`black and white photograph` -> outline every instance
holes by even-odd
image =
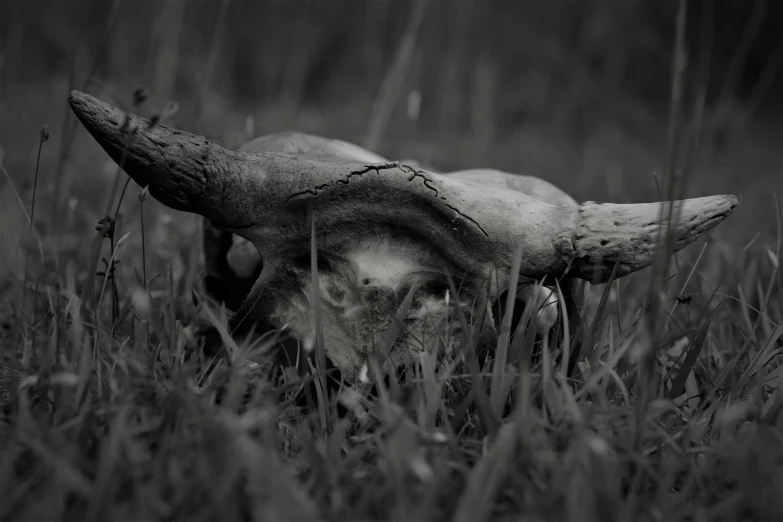
[[[523,522],[777,522],[783,520],[783,35],[783,1],[768,0],[0,0],[0,522],[390,521]]]

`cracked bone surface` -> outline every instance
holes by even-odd
[[[234,321],[248,319],[290,329],[293,335],[307,342],[313,338],[309,256],[312,222],[316,231],[325,345],[327,354],[347,379],[354,379],[378,340],[388,331],[401,302],[413,287],[412,302],[390,357],[395,364],[408,360],[411,348],[447,337],[446,326],[455,305],[464,308],[468,317],[507,288],[516,246],[523,243],[520,275],[525,282],[566,275],[598,283],[607,281],[616,263],[619,278],[652,264],[659,233],[666,225],[661,203],[629,204],[577,204],[566,194],[544,180],[485,169],[439,174],[390,161],[349,143],[291,132],[255,140],[234,152],[200,136],[161,125],[151,126],[144,118],[128,115],[130,129],[137,129],[133,141],[128,141],[124,112],[77,90],[70,95],[71,107],[85,127],[113,159],[119,162],[126,148],[123,169],[158,200],[171,208],[201,214],[214,225],[210,231],[221,245],[217,252],[229,271],[235,271],[233,283],[253,286],[243,293]],[[738,204],[735,196],[711,196],[675,202],[681,217],[673,230],[675,251],[682,249],[727,217]],[[253,265],[238,267],[240,256],[232,258],[233,233],[254,244],[263,267],[258,274]],[[495,337],[490,311],[486,317],[472,317],[472,321],[483,322],[488,343]],[[446,269],[463,292],[446,300]]]

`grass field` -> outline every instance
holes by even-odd
[[[783,520],[783,276],[779,268],[783,222],[783,158],[778,121],[743,117],[743,102],[732,100],[706,107],[677,93],[682,77],[661,82],[680,112],[657,113],[622,97],[582,70],[578,89],[552,102],[558,73],[538,72],[517,88],[528,107],[545,106],[547,115],[507,124],[493,95],[505,86],[497,63],[483,57],[474,63],[476,80],[464,110],[468,125],[455,124],[448,104],[426,125],[417,119],[413,91],[424,91],[421,112],[446,101],[427,95],[412,73],[421,57],[404,60],[403,46],[392,48],[369,96],[325,96],[317,103],[302,103],[285,88],[253,104],[230,95],[217,65],[214,80],[186,90],[165,75],[167,59],[209,63],[214,41],[199,52],[152,53],[154,85],[170,87],[137,108],[143,115],[161,114],[166,99],[176,99],[179,110],[164,119],[234,147],[253,136],[292,128],[361,143],[371,142],[386,157],[419,159],[444,170],[482,166],[539,175],[560,185],[581,201],[654,202],[675,178],[688,180],[681,196],[737,193],[743,203],[724,224],[669,261],[585,293],[581,338],[590,348],[570,379],[557,359],[567,345],[549,345],[518,331],[497,350],[526,354],[500,369],[487,360],[480,369],[469,350],[463,361],[425,353],[407,368],[403,379],[369,393],[347,386],[329,398],[312,392],[315,378],[273,366],[274,336],[225,340],[223,353],[215,358],[190,349],[184,327],[195,314],[190,292],[201,271],[200,219],[165,208],[132,183],[120,198],[126,178],[68,112],[67,93],[74,86],[130,108],[141,68],[118,72],[110,67],[96,80],[78,61],[38,77],[15,67],[6,47],[2,76],[18,74],[18,83],[3,81],[0,103],[0,520],[455,520],[694,521]],[[304,81],[293,58],[283,86]],[[201,309],[224,332],[225,311]],[[114,221],[113,231],[95,225],[108,214]],[[403,16],[400,34],[419,30]],[[131,27],[106,25],[125,39]],[[215,59],[229,64],[232,54],[224,48]]]

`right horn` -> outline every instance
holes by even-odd
[[[588,202],[575,209],[577,214],[572,222],[573,227],[562,230],[557,236],[555,247],[562,257],[562,262],[570,264],[569,274],[596,283],[602,283],[608,280],[614,267],[618,262],[617,277],[621,277],[651,265],[656,252],[657,244],[661,240],[667,224],[665,216],[669,215],[669,203],[625,204],[600,204]],[[673,215],[679,214],[679,218],[670,232],[673,236],[673,251],[677,252],[695,241],[702,235],[725,219],[738,205],[738,198],[732,195],[721,195],[676,201]]]

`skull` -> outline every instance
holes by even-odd
[[[234,152],[198,135],[128,116],[137,135],[125,153],[124,112],[76,90],[70,96],[71,107],[85,127],[116,162],[124,155],[124,170],[165,206],[204,215],[207,289],[235,311],[234,323],[248,319],[286,330],[310,347],[315,337],[315,309],[321,311],[325,352],[346,379],[355,380],[371,355],[384,346],[394,366],[406,362],[415,351],[437,346],[458,347],[462,332],[454,315],[460,311],[481,330],[483,343],[490,348],[496,336],[490,305],[510,285],[512,266],[519,261],[520,299],[538,308],[533,322],[544,332],[557,321],[557,308],[551,288],[534,285],[544,278],[579,278],[595,283],[606,282],[614,269],[618,278],[651,265],[669,203],[625,204],[577,203],[563,191],[541,179],[479,168],[444,174],[388,160],[349,143],[293,132],[258,138]],[[726,218],[738,204],[735,196],[713,196],[673,202],[680,216],[673,233],[674,250],[680,250]],[[310,257],[314,231],[317,250],[318,286],[314,292]],[[460,291],[450,296],[449,277]],[[522,259],[514,258],[519,244]]]

